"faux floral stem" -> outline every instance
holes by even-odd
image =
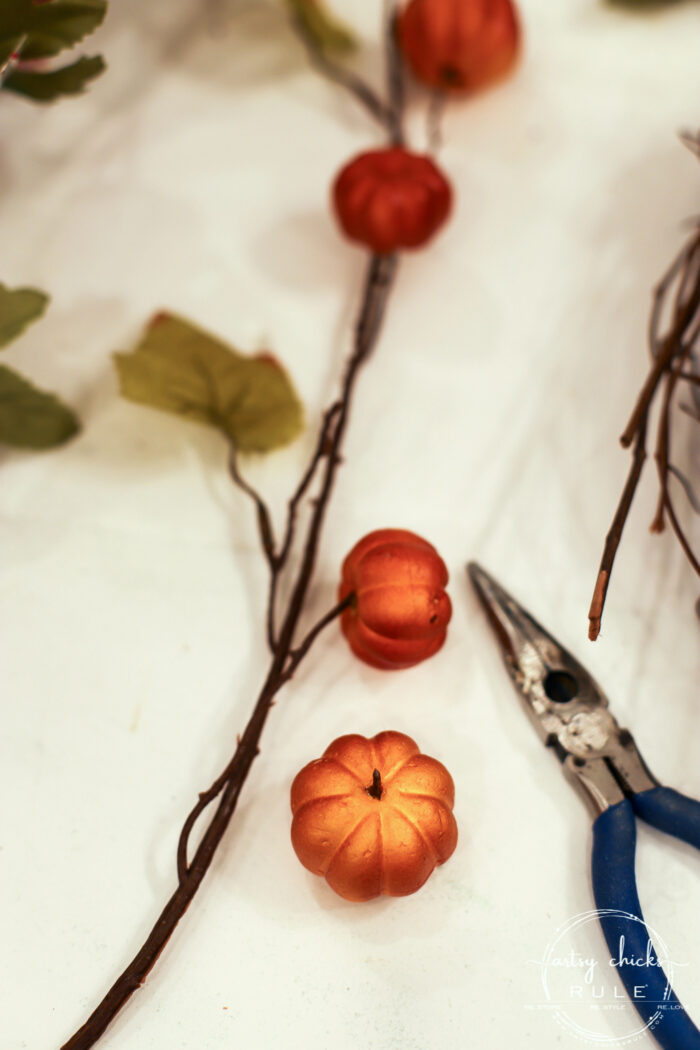
[[[311,629],[297,646],[295,639],[312,578],[321,539],[321,529],[341,461],[340,450],[348,421],[352,396],[359,372],[377,341],[388,300],[397,272],[397,258],[373,256],[369,263],[355,335],[353,351],[347,363],[339,400],[325,416],[321,431],[328,428],[322,453],[314,455],[312,463],[321,468],[321,482],[308,525],[300,564],[268,672],[247,725],[228,764],[210,787],[202,793],[183,825],[177,851],[178,884],[141,948],[79,1030],[63,1045],[62,1050],[88,1050],[93,1047],[136,990],[142,986],[186,911],[207,872],[234,813],[241,790],[259,750],[259,742],[276,694],[291,677],[321,631],[346,608],[351,599],[338,604]],[[188,859],[189,840],[203,812],[215,803],[215,808],[192,859]]]
[[[373,255],[369,258],[351,352],[342,378],[340,395],[324,413],[311,460],[288,504],[286,523],[281,546],[276,541],[270,512],[262,496],[242,477],[235,448],[230,451],[229,467],[232,480],[255,504],[261,546],[271,572],[267,604],[267,634],[272,656],[269,668],[247,724],[226,767],[206,791],[201,792],[181,829],[177,850],[177,885],[141,948],[92,1013],[60,1050],[91,1050],[131,997],[144,983],[200,887],[233,816],[242,789],[259,750],[259,741],[277,693],[291,678],[321,632],[353,602],[352,594],[332,608],[297,640],[321,542],[322,529],[340,464],[342,443],[350,417],[351,404],[359,372],[376,345],[398,267],[398,257]],[[389,100],[384,102],[354,74],[328,62],[297,21],[295,25],[315,65],[330,78],[353,93],[381,123],[393,143],[402,141],[403,92],[399,88],[399,59],[393,39],[387,43]],[[291,560],[299,509],[314,489],[311,508],[304,536],[303,547],[296,571]],[[292,573],[290,594],[277,629],[277,609],[280,578],[288,571]],[[207,822],[198,845],[190,860],[190,840],[201,819]],[[393,2],[386,11],[393,28]]]

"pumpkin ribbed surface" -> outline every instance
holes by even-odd
[[[339,895],[350,901],[366,901],[380,895],[403,896],[420,889],[437,865],[444,863],[455,849],[458,829],[452,812],[455,786],[448,771],[439,761],[421,753],[415,741],[406,735],[388,730],[370,739],[356,734],[340,737],[327,748],[322,757],[306,765],[296,777],[291,788],[292,843],[299,860],[309,871],[322,876]],[[370,793],[379,776],[380,798]]]

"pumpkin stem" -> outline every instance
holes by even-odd
[[[375,768],[373,772],[373,783],[365,789],[369,795],[377,800],[380,800],[382,796],[383,790],[380,771]]]

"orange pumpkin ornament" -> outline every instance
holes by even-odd
[[[347,900],[361,902],[383,895],[404,896],[419,890],[436,867],[446,862],[456,847],[458,832],[453,812],[455,785],[447,769],[437,760],[421,753],[415,741],[400,732],[385,731],[370,739],[354,734],[339,737],[327,748],[322,757],[308,764],[297,774],[291,787],[292,843],[299,860],[310,872],[323,876],[334,891]]]
[[[508,73],[518,57],[521,33],[515,7],[511,0],[411,0],[400,15],[398,26],[398,40],[404,56],[416,78],[433,88],[446,91],[475,91]]]
[[[401,147],[393,147],[360,153],[344,166],[334,182],[332,193],[335,212],[342,229],[349,238],[362,244],[379,254],[388,254],[399,250],[420,248],[425,245],[448,218],[452,205],[452,190],[448,180],[430,157],[411,152]]]
[[[369,534],[356,544],[344,561],[338,596],[340,601],[354,594],[353,604],[342,614],[341,627],[355,655],[371,666],[382,669],[398,669],[410,667],[433,655],[444,643],[452,609],[450,600],[444,589],[448,581],[447,569],[436,549],[427,541],[410,531],[398,529],[381,529]]]

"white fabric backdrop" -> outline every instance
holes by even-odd
[[[328,631],[274,711],[234,823],[204,887],[150,980],[102,1041],[106,1050],[332,1047],[336,1050],[442,1050],[474,1045],[550,1048],[580,1044],[547,1013],[527,1009],[543,999],[537,961],[560,923],[591,906],[589,815],[524,719],[463,575],[466,557],[478,557],[592,666],[659,777],[688,793],[700,794],[696,581],[671,536],[648,535],[655,493],[651,463],[621,548],[600,643],[586,643],[586,614],[603,538],[629,462],[616,441],[646,363],[644,338],[649,288],[679,246],[683,220],[697,209],[698,166],[674,134],[700,121],[699,8],[686,2],[642,18],[591,0],[523,0],[526,54],[517,76],[496,91],[449,109],[441,158],[459,195],[454,221],[429,251],[405,260],[380,347],[361,381],[340,481],[325,536],[311,616],[332,602],[340,559],[364,532],[388,525],[415,529],[437,545],[451,568],[454,620],[441,655],[409,672],[383,675],[355,662],[335,630]],[[103,50],[111,67],[84,98],[44,110],[7,95],[0,106],[1,280],[46,288],[54,298],[48,316],[5,356],[43,386],[57,388],[82,413],[85,433],[65,450],[34,456],[3,452],[0,463],[3,725],[0,943],[1,1041],[5,1050],[52,1050],[71,1033],[140,943],[173,885],[176,834],[191,803],[224,763],[247,716],[267,658],[261,624],[266,579],[249,506],[228,482],[217,435],[120,401],[108,354],[130,346],[153,309],[172,307],[248,350],[273,348],[293,374],[313,424],[335,388],[362,277],[363,254],[339,239],[326,207],[329,180],[349,155],[379,140],[362,112],[313,74],[273,7],[114,2],[106,24],[86,50]],[[289,846],[288,788],[295,772],[342,732],[408,731],[455,775],[461,842],[452,860],[413,898],[350,906],[301,869]],[[700,1018],[700,882],[697,856],[643,830],[638,868],[642,900],[678,961],[677,992]],[[249,465],[250,474],[280,510],[313,440],[310,433],[288,450]],[[377,4],[336,4],[376,42]],[[414,111],[412,141],[424,144],[424,113]]]

